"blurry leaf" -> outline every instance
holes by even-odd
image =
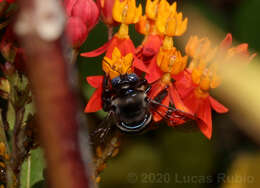
[[[30,187],[34,187],[34,186],[36,183],[38,188],[38,182],[44,180],[43,174],[43,170],[45,166],[45,163],[42,149],[40,148],[36,149],[31,151],[31,156],[30,181]],[[28,159],[23,163],[22,167],[21,176],[21,188],[26,188],[28,175]]]
[[[6,140],[5,132],[3,131],[4,129],[4,123],[3,125],[2,115],[0,115],[0,142],[5,142]],[[2,114],[2,109],[0,109],[0,114]]]
[[[11,130],[13,130],[15,122],[15,116],[16,118],[15,111],[12,104],[9,102],[8,104],[7,119],[10,129]]]
[[[259,164],[260,160],[260,156],[259,152],[257,153],[242,153],[238,155],[238,156],[231,166],[231,167],[228,172],[228,174],[219,174],[218,176],[219,182],[220,180],[223,184],[222,188],[249,188],[247,187],[254,188],[259,188],[260,184],[259,178],[260,176],[259,172],[260,168]]]
[[[35,111],[34,112],[34,108],[33,103],[28,103],[30,104],[25,105],[25,109],[24,120],[25,122],[28,118],[28,116],[33,115]]]
[[[36,183],[31,187],[33,188],[45,188],[46,186],[45,181],[43,180],[41,181],[40,181]]]

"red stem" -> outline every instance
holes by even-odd
[[[20,42],[25,51],[26,57],[26,66],[33,91],[37,111],[38,127],[40,131],[40,138],[44,149],[47,162],[48,184],[50,187],[75,188],[86,188],[90,186],[91,169],[90,171],[88,164],[83,162],[87,159],[82,158],[83,152],[89,154],[88,143],[85,147],[87,151],[80,151],[79,125],[78,102],[76,99],[76,95],[72,88],[71,84],[75,78],[71,74],[70,65],[65,61],[60,38],[54,41],[45,41],[39,36],[33,24],[29,24],[31,31],[24,34],[19,34]],[[28,14],[30,18],[34,18],[35,11],[33,6],[34,0],[20,0],[18,2],[21,8],[21,12],[18,16],[18,23],[19,21],[19,15]]]

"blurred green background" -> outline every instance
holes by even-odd
[[[260,164],[256,162],[251,162],[258,158],[259,149],[258,144],[237,127],[228,114],[220,115],[213,113],[213,136],[211,140],[207,140],[200,132],[178,132],[164,124],[160,124],[158,130],[150,131],[142,135],[130,136],[124,136],[118,155],[107,163],[107,167],[101,175],[101,180],[100,187],[143,187],[174,187],[183,188],[187,187],[191,188],[202,187],[233,187],[223,183],[234,183],[235,179],[224,181],[219,177],[223,174],[231,178],[242,178],[238,175],[232,175],[239,159],[243,159],[238,164],[238,170],[244,171],[240,166],[242,162],[248,171],[244,178],[243,185],[232,185],[235,187],[259,187],[259,183],[256,174],[259,174],[260,168]],[[208,20],[226,33],[231,32],[234,38],[240,42],[247,42],[251,50],[256,51],[260,51],[260,38],[258,35],[260,32],[260,0],[200,0],[196,1],[188,0],[178,1],[178,9],[182,11],[186,17],[185,9],[193,9],[198,11]],[[78,66],[80,73],[80,79],[86,100],[92,94],[93,90],[86,84],[85,80],[86,76],[102,74],[101,63],[102,57],[92,58],[87,59],[80,57],[78,62]],[[89,51],[97,48],[107,41],[106,26],[100,22],[96,28],[89,35],[87,41],[81,49],[81,52]],[[131,37],[135,44],[140,44],[142,36],[136,33],[131,26]],[[198,30],[200,25],[192,25],[196,18],[189,17],[190,25]],[[89,119],[97,117],[101,120],[102,114],[88,115]],[[250,177],[254,179],[252,184]]]

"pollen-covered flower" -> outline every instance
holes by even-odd
[[[172,5],[169,4],[167,0],[161,0],[159,4],[158,11],[158,16],[156,20],[156,26],[159,32],[167,36],[180,36],[186,31],[187,27],[188,20],[186,17],[183,21],[183,17],[182,12],[178,13],[176,10],[177,4],[175,1]]]
[[[142,13],[142,9],[140,4],[137,9],[135,0],[124,0],[121,2],[120,0],[116,0],[114,5],[113,12],[113,17],[116,21],[121,23],[121,25],[118,32],[114,35],[112,39],[105,44],[99,48],[93,51],[89,52],[81,53],[81,56],[86,57],[94,57],[106,52],[105,56],[108,58],[112,58],[112,54],[115,48],[118,48],[122,56],[126,56],[127,54],[132,53],[134,58],[133,63],[133,67],[134,67],[142,71],[142,72],[146,72],[146,67],[136,58],[135,53],[135,47],[132,41],[129,36],[128,29],[128,24],[135,23],[138,21]]]
[[[131,24],[137,23],[138,22],[140,17],[142,14],[142,7],[140,3],[138,7],[136,7],[136,1],[134,0],[115,0],[114,6],[113,9],[113,17],[117,22],[128,25]]]
[[[137,9],[135,0],[123,0],[122,2],[119,0],[115,0],[114,6],[113,9],[113,19],[120,23],[121,23],[121,25],[118,32],[114,35],[112,39],[102,46],[94,51],[84,53],[80,54],[85,57],[94,57],[106,52],[105,56],[111,58],[113,51],[115,47],[119,49],[122,54],[124,56],[129,53],[134,53],[135,51],[135,47],[132,41],[129,36],[128,29],[128,24],[135,23],[138,21],[142,13],[142,9],[140,4],[138,8]]]
[[[177,13],[176,8],[177,4],[176,2],[171,5],[165,0],[160,0],[162,1],[157,0],[151,1],[153,0],[148,0],[146,6],[146,14],[140,20],[136,25],[136,29],[141,33],[145,35],[145,38],[142,44],[138,47],[137,52],[137,57],[142,60],[146,64],[154,64],[149,66],[155,67],[154,62],[157,61],[153,59],[159,52],[161,45],[163,45],[165,49],[170,50],[174,47],[173,45],[173,41],[172,37],[182,35],[186,31],[187,27],[188,20],[187,18],[183,19],[182,13]]]
[[[118,48],[113,49],[112,57],[110,58],[105,56],[102,63],[102,68],[105,73],[105,74],[109,76],[111,80],[114,78],[124,74],[129,74],[133,72],[133,66],[132,68],[133,58],[133,54],[130,53],[125,56],[122,55]],[[87,113],[91,112],[95,112],[101,109],[102,107],[102,88],[103,76],[89,76],[88,78],[87,76],[87,81],[92,87],[96,88],[95,92],[94,93],[90,99],[85,109],[86,114]]]
[[[145,37],[142,43],[137,49],[136,54],[138,58],[142,60],[145,64],[149,64],[150,62],[155,56],[158,52],[162,43],[163,37],[164,36],[159,34],[155,25],[155,21],[157,17],[158,13],[159,0],[147,0],[146,5],[145,11],[145,15],[141,17],[139,21],[135,26],[136,30],[140,33],[144,35],[145,35]]]
[[[107,57],[104,57],[102,64],[103,71],[108,75],[110,76],[110,79],[112,79],[118,76],[125,74],[129,74],[133,72],[133,66],[132,68],[133,59],[133,55],[132,53],[128,53],[126,56],[122,56],[118,48],[114,48],[111,59]]]

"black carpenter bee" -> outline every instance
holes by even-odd
[[[102,138],[110,129],[112,125],[108,126],[108,122],[111,117],[115,120],[115,124],[122,132],[127,133],[139,133],[145,130],[148,126],[153,120],[153,113],[157,113],[163,117],[168,123],[174,125],[176,120],[181,120],[184,122],[188,120],[196,120],[196,117],[190,114],[183,112],[172,107],[168,107],[161,104],[162,100],[168,95],[167,89],[163,90],[153,99],[149,98],[149,92],[151,88],[151,84],[149,84],[145,78],[141,78],[134,73],[128,74],[121,75],[111,80],[108,76],[104,75],[103,83],[102,88],[103,86],[102,100],[103,110],[109,113],[103,122],[106,126],[100,128],[95,131]],[[160,107],[160,111],[156,110]]]

